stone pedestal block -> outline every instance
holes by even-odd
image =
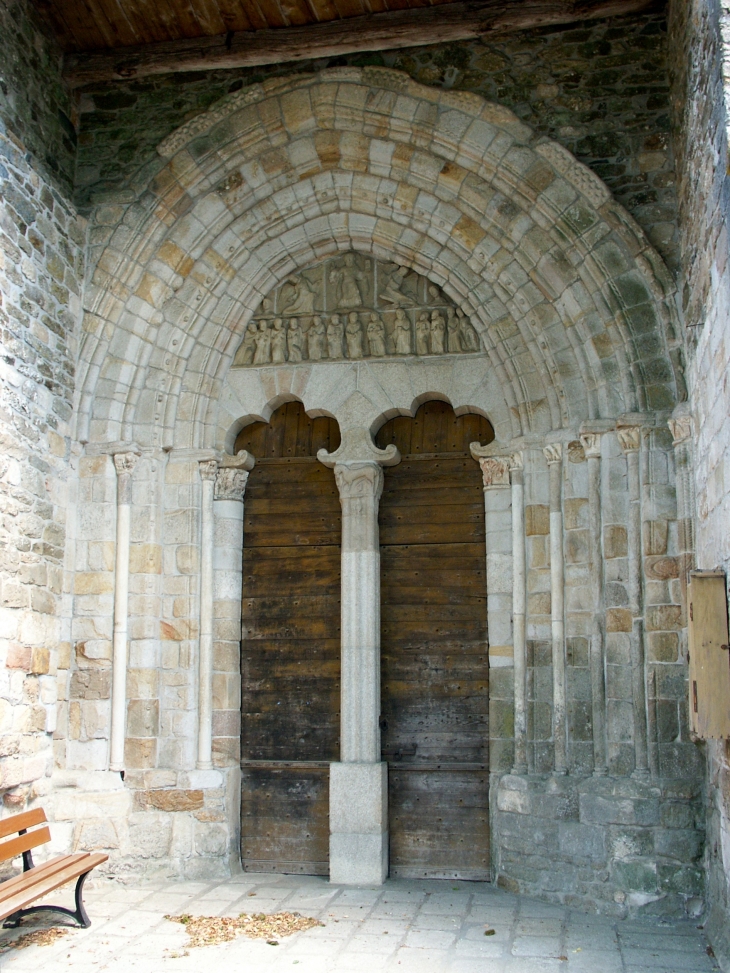
[[[358,885],[381,885],[388,873],[387,776],[387,763],[378,763],[331,763],[330,768],[330,881],[335,884]]]

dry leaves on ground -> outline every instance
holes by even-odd
[[[39,929],[26,933],[15,939],[8,940],[0,943],[0,953],[6,952],[12,949],[21,949],[33,945],[37,945],[42,946],[51,945],[58,939],[66,935],[70,930],[60,927],[53,927],[46,929]]]
[[[165,919],[183,924],[189,936],[189,946],[193,947],[219,944],[232,940],[241,934],[254,938],[262,938],[273,944],[277,938],[291,935],[296,932],[323,925],[319,920],[302,916],[297,913],[282,912],[273,914],[241,914],[237,917],[217,917],[195,916],[185,914],[174,916],[166,914]]]

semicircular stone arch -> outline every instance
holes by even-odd
[[[337,421],[373,424],[379,416],[407,411],[417,396],[432,392],[487,411],[501,440],[572,426],[585,420],[637,411],[668,413],[683,396],[673,281],[633,219],[612,200],[603,182],[556,143],[537,137],[509,111],[470,93],[432,90],[397,72],[376,68],[344,68],[265,82],[237,92],[182,127],[158,148],[167,162],[125,212],[102,206],[95,212],[96,237],[106,241],[92,252],[95,268],[88,295],[79,368],[78,438],[94,441],[135,441],[142,446],[224,448],[232,425],[243,416],[262,417],[267,402],[282,394],[297,394],[309,409],[323,409],[324,388],[343,390]],[[415,361],[392,362],[387,380],[367,362],[263,369],[234,377],[230,368],[249,321],[264,298],[292,274],[346,250],[371,255],[417,272],[432,282],[468,316],[479,335],[482,353],[473,363],[454,359],[425,370]],[[329,379],[311,376],[329,368]]]

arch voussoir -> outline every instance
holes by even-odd
[[[217,426],[216,402],[249,319],[266,294],[292,274],[332,254],[352,249],[412,268],[438,285],[471,316],[521,435],[546,411],[553,428],[636,408],[669,410],[678,395],[669,353],[672,333],[671,281],[634,222],[611,199],[603,184],[559,146],[535,137],[511,112],[468,93],[434,91],[390,70],[346,68],[255,86],[218,106],[207,129],[202,115],[160,147],[168,161],[110,234],[98,258],[88,301],[89,326],[82,345],[80,426],[109,437],[141,438],[158,422],[167,445],[178,442],[177,425],[184,421],[186,445],[204,446]]]

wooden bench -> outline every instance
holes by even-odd
[[[82,898],[84,882],[91,870],[108,859],[108,855],[84,852],[58,856],[41,865],[34,865],[31,850],[50,841],[50,833],[45,812],[39,808],[0,820],[0,862],[10,860],[22,854],[23,860],[23,873],[0,883],[0,918],[5,928],[17,927],[25,916],[42,911],[56,912],[72,919],[85,929],[91,925],[84,907]],[[44,905],[29,907],[31,903],[76,878],[75,911],[60,906]]]

